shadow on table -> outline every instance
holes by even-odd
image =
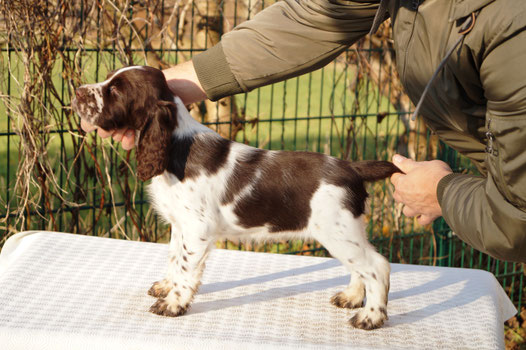
[[[474,270],[464,271],[460,269],[436,268],[425,266],[412,266],[393,264],[392,277],[397,273],[405,271],[415,271],[423,273],[427,271],[440,272],[437,277],[420,285],[408,288],[404,290],[389,293],[389,301],[405,298],[410,298],[434,290],[446,287],[461,282],[465,282],[460,290],[452,297],[438,303],[434,303],[406,313],[398,314],[396,320],[392,320],[391,325],[413,323],[443,311],[470,303],[487,294],[487,290],[480,286],[480,274],[486,272]],[[211,301],[195,302],[190,310],[189,314],[193,314],[224,309],[247,304],[263,302],[347,285],[350,276],[346,273],[337,277],[282,287],[271,288],[252,294]],[[201,287],[199,294],[205,294],[218,292],[240,287],[269,282],[276,280],[338,267],[340,263],[336,260],[330,260],[317,264],[239,280],[206,284]],[[327,295],[327,304],[329,299],[332,295]]]
[[[297,276],[303,274],[329,269],[341,266],[341,263],[335,259],[330,259],[318,264],[301,267],[264,275],[232,281],[208,283],[201,286],[199,290],[199,294],[213,293],[244,286],[265,283],[271,281],[289,277]],[[341,277],[346,280],[343,284],[347,284],[349,277],[345,276],[346,277]]]
[[[403,324],[414,323],[444,311],[463,306],[471,303],[488,294],[488,288],[493,287],[488,285],[489,279],[489,273],[484,271],[472,269],[463,269],[409,265],[412,271],[428,271],[439,272],[439,275],[434,279],[413,287],[398,291],[389,293],[389,301],[406,298],[411,298],[431,291],[440,289],[458,283],[463,283],[461,287],[456,293],[445,300],[438,302],[429,304],[417,309],[408,312],[396,314],[396,320],[392,320],[393,324]],[[403,268],[408,265],[398,265],[398,268],[391,273],[407,271]]]

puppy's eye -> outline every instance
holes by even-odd
[[[115,85],[111,85],[113,86],[110,86],[110,93],[113,95],[118,95],[119,93],[117,87]]]

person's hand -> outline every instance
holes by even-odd
[[[97,134],[102,138],[106,138],[112,136],[113,140],[117,142],[121,142],[123,149],[127,150],[131,150],[135,145],[135,131],[131,129],[105,130],[89,123],[82,119],[81,122],[81,127],[84,131],[88,133],[97,130]]]
[[[438,202],[437,195],[437,187],[440,180],[445,176],[453,172],[447,163],[438,160],[417,162],[397,154],[393,158],[393,163],[401,169],[405,174],[397,173],[393,174],[390,179],[395,188],[395,191],[393,196],[396,201],[404,204],[403,214],[409,217],[417,217],[418,224],[425,225],[429,224],[442,215],[442,211]]]

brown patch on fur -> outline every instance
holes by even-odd
[[[166,280],[162,280],[154,283],[148,291],[148,294],[155,297],[159,298],[163,298],[167,296],[170,291],[174,286],[174,284],[173,283]]]
[[[150,114],[150,119],[142,129],[137,150],[137,173],[140,180],[145,181],[164,172],[169,162],[170,157],[169,150],[167,146],[170,142],[171,134],[176,125],[176,118],[177,112],[175,103],[159,101],[154,109]]]
[[[360,247],[360,244],[354,241],[350,240],[345,240],[348,242],[353,245],[357,247]]]
[[[215,134],[210,133],[196,137],[172,138],[169,148],[171,157],[166,170],[172,173],[181,181],[199,176],[203,170],[207,176],[215,174],[226,162],[230,149],[231,141],[222,138]]]
[[[330,184],[344,188],[346,192],[346,196],[343,200],[343,204],[356,218],[365,212],[365,201],[368,195],[365,189],[363,180],[354,169],[351,163],[338,159],[332,158],[334,162],[330,162],[330,166],[325,170],[326,181]]]
[[[367,161],[358,161],[350,163],[352,168],[364,181],[377,181],[388,177],[397,172],[403,173],[399,168],[392,163],[388,161],[383,161],[369,160]]]
[[[237,164],[232,175],[228,180],[227,189],[222,200],[223,205],[233,202],[236,195],[253,180],[257,169],[263,165],[264,156],[266,151],[259,149],[254,149],[249,153],[240,157],[237,160]]]
[[[237,194],[246,186],[252,185],[254,190],[236,202],[234,212],[238,216],[240,225],[246,228],[264,226],[268,224],[270,232],[293,231],[305,229],[311,213],[310,200],[322,181],[345,189],[346,195],[342,203],[356,218],[365,212],[365,200],[368,196],[364,186],[364,179],[370,180],[388,177],[398,169],[388,162],[371,161],[351,163],[321,154],[308,152],[289,152],[285,151],[269,153],[262,150],[254,150],[247,155],[241,156],[228,183],[222,203],[226,204],[234,201]],[[255,178],[256,170],[260,170],[260,176]]]
[[[85,116],[88,118],[97,114],[98,112],[98,108],[95,102],[95,97],[85,88],[81,87],[75,90],[75,98],[71,101],[71,105],[74,111],[81,115]]]
[[[336,294],[331,298],[331,303],[335,306],[341,308],[349,308],[347,309],[361,308],[363,305],[363,300],[358,303],[354,303],[344,292],[340,292]]]
[[[267,156],[262,159],[261,155],[258,155],[258,168],[262,173],[253,185],[253,190],[248,194],[235,203],[234,212],[239,219],[239,225],[248,228],[269,225],[269,232],[292,231],[301,230],[306,227],[311,213],[310,200],[322,181],[321,173],[326,159],[322,154],[302,152],[279,152]],[[241,164],[234,171],[234,178],[246,176],[249,172],[243,169]],[[230,185],[226,192],[230,191]]]

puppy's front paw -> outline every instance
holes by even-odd
[[[334,295],[331,299],[331,303],[336,306],[340,308],[347,308],[351,309],[363,307],[363,302],[364,296],[355,294],[356,295],[350,295],[344,291],[343,291]]]
[[[378,328],[383,325],[386,320],[388,319],[387,314],[385,307],[380,307],[378,308],[372,307],[368,309],[365,308],[358,311],[349,321],[354,327],[366,330],[370,330]]]
[[[160,298],[164,298],[167,296],[174,286],[174,284],[167,280],[165,279],[160,281],[154,282],[150,289],[148,290],[148,294],[155,297]]]
[[[177,304],[175,305],[170,304],[166,299],[158,299],[150,308],[150,312],[160,315],[164,316],[175,317],[183,315],[187,310],[188,305],[183,307],[183,306]]]

